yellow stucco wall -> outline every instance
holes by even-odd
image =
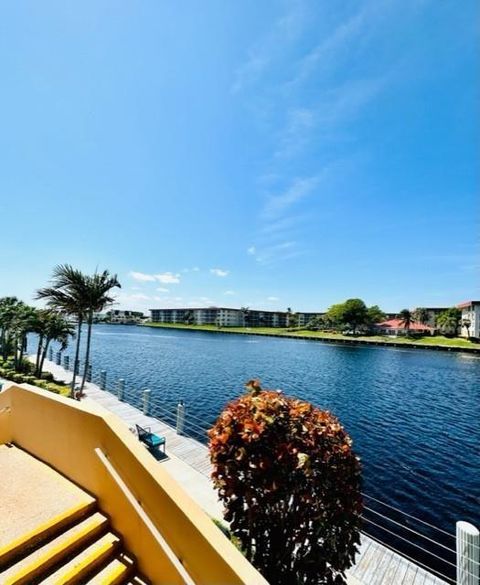
[[[48,464],[98,498],[100,509],[109,516],[114,529],[123,536],[126,548],[137,557],[139,568],[156,585],[182,583],[182,579],[94,452],[99,447],[108,457],[110,461],[196,583],[208,585],[227,585],[231,584],[266,585],[266,581],[259,574],[215,526],[211,520],[151,456],[116,417],[100,409],[87,406],[28,385],[12,386],[0,394],[0,441],[14,443]]]

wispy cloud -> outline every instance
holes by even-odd
[[[248,49],[246,61],[239,66],[235,72],[234,76],[234,80],[230,89],[233,94],[239,93],[244,89],[254,83],[262,76],[269,66],[276,58],[280,54],[285,50],[286,46],[294,41],[302,31],[305,18],[302,2],[298,2],[290,5],[287,12],[279,18],[272,24],[269,34],[258,41],[255,45]]]
[[[248,248],[247,249],[247,254],[251,255],[255,255],[256,253],[256,247],[252,245]]]
[[[282,215],[298,202],[303,199],[313,191],[318,184],[319,180],[319,176],[311,176],[313,177],[299,178],[295,179],[287,190],[277,195],[270,195],[264,209],[264,214],[266,218],[276,218]]]
[[[224,292],[224,295],[228,296],[232,296],[236,294],[236,292],[232,290],[228,290]]]
[[[279,146],[273,155],[276,158],[290,157],[299,152],[304,147],[307,142],[307,138],[311,131],[315,125],[315,114],[313,109],[295,107],[287,112],[287,121],[286,128],[281,133],[279,140]]]
[[[168,293],[169,291],[169,289],[162,287],[158,287],[156,290],[156,291],[164,293]]]
[[[372,25],[372,3],[367,2],[360,11],[355,14],[345,21],[341,22],[329,35],[322,39],[319,43],[303,56],[297,68],[297,73],[293,79],[289,82],[289,85],[296,85],[303,81],[319,66],[326,68],[329,67],[337,66],[340,58],[353,46],[359,35],[365,34],[367,26]],[[376,3],[378,13],[378,3]]]
[[[218,268],[211,268],[209,272],[219,277],[225,277],[229,274],[229,270],[225,270]]]
[[[272,302],[276,302],[280,300],[278,297],[274,296],[269,296],[268,298],[267,296],[267,301]]]

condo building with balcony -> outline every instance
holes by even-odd
[[[461,328],[460,335],[463,337],[467,337],[480,338],[480,301],[466,301],[458,305],[458,308],[462,311],[461,320]]]

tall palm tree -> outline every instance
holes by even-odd
[[[74,269],[71,265],[66,264],[62,265],[57,265],[54,269],[50,287],[41,288],[37,291],[36,298],[46,300],[48,306],[61,312],[67,315],[74,316],[77,321],[77,335],[73,373],[70,396],[75,398],[75,386],[80,347],[82,325],[87,314],[89,305],[88,278],[80,270]]]
[[[102,312],[106,307],[114,302],[114,298],[109,296],[109,292],[116,287],[121,288],[116,275],[111,275],[108,270],[104,270],[101,274],[96,272],[90,277],[86,277],[87,293],[87,307],[86,311],[87,331],[87,339],[86,344],[84,368],[80,391],[81,393],[84,388],[88,371],[90,355],[91,335],[94,313]]]
[[[406,330],[408,337],[410,328],[414,321],[414,318],[412,312],[408,309],[403,309],[399,314],[400,324],[402,324]]]

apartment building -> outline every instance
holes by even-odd
[[[466,302],[459,304],[458,307],[462,311],[461,322],[461,328],[460,335],[463,337],[469,337],[480,338],[480,301],[466,301]]]

